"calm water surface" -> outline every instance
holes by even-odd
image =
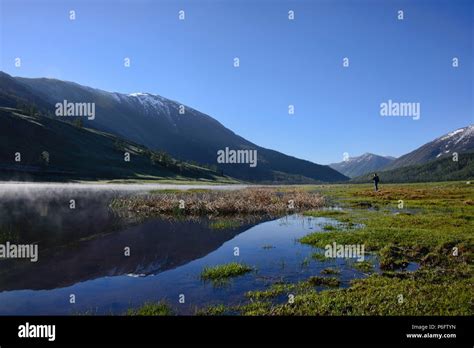
[[[337,222],[324,218],[315,218],[292,215],[277,219],[246,222],[237,227],[221,230],[213,229],[207,217],[191,221],[179,221],[161,218],[152,218],[144,220],[132,219],[110,209],[108,205],[112,198],[131,192],[118,189],[104,190],[77,187],[38,192],[27,191],[0,195],[0,218],[1,244],[7,240],[18,243],[39,243],[39,260],[35,264],[27,260],[0,260],[0,315],[46,315],[88,313],[107,314],[122,314],[129,308],[151,301],[167,300],[179,314],[193,314],[196,308],[214,304],[234,305],[245,302],[245,291],[264,289],[276,282],[304,280],[313,275],[320,275],[321,270],[328,267],[339,267],[342,286],[347,286],[350,280],[365,276],[352,267],[354,261],[339,259],[323,263],[310,258],[315,249],[298,243],[297,239],[309,233],[321,230],[324,225]],[[242,262],[255,267],[256,271],[233,279],[223,286],[201,281],[200,276],[202,268],[234,261]],[[76,209],[69,209],[69,199],[76,199]],[[185,294],[185,304],[179,304],[179,294]],[[71,293],[75,295],[76,304],[69,303]],[[126,247],[130,247],[130,256],[123,255]],[[239,248],[239,256],[234,255],[235,247]]]

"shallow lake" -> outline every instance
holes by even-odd
[[[119,190],[64,189],[40,194],[18,194],[0,197],[0,244],[7,240],[21,244],[38,243],[39,257],[37,263],[24,259],[0,259],[0,315],[120,314],[145,302],[165,300],[180,314],[193,314],[196,308],[216,304],[234,305],[245,302],[244,292],[251,290],[262,290],[276,282],[289,282],[304,280],[313,275],[320,275],[322,270],[328,267],[340,268],[342,286],[348,286],[350,280],[366,276],[352,267],[355,260],[336,259],[322,262],[310,258],[316,250],[298,242],[299,238],[309,233],[322,230],[323,225],[336,223],[330,219],[306,217],[295,214],[272,220],[243,221],[240,225],[222,229],[213,228],[212,221],[206,218],[190,220],[174,220],[162,218],[133,219],[110,209],[108,205],[111,198],[130,193]],[[204,267],[226,263],[235,261],[244,263],[256,268],[254,272],[233,279],[221,286],[200,280],[200,274]],[[70,198],[75,200],[75,209],[70,208]],[[179,303],[180,294],[185,295],[185,303]],[[129,257],[124,254],[125,248],[131,248]],[[75,304],[70,303],[71,294],[75,295]],[[234,255],[237,247],[239,255]]]

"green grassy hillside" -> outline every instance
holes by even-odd
[[[112,179],[134,179],[147,180],[162,179],[185,180],[198,180],[232,182],[233,180],[209,169],[175,160],[163,152],[151,151],[145,147],[103,132],[82,127],[78,121],[77,125],[38,115],[32,116],[23,114],[19,110],[8,108],[0,108],[0,180],[89,180]],[[21,162],[14,161],[17,153],[21,154]],[[130,162],[125,161],[125,152],[130,153]]]

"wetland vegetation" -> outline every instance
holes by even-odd
[[[149,315],[474,315],[473,274],[474,186],[465,182],[440,183],[383,185],[379,192],[373,192],[371,186],[350,184],[247,188],[231,191],[196,188],[186,191],[170,189],[118,195],[112,192],[102,196],[67,191],[52,199],[34,200],[14,198],[3,203],[0,241],[30,241],[34,232],[41,248],[40,262],[36,265],[13,260],[2,261],[11,265],[1,270],[0,311],[5,314],[57,314],[80,313]],[[329,257],[324,248],[334,243],[341,245],[365,245],[365,260]],[[84,306],[50,305],[63,297],[65,291],[92,291],[97,295]],[[177,303],[176,288],[186,294],[186,305]],[[71,197],[77,200],[77,215],[65,204]],[[24,216],[10,213],[17,205],[23,207]],[[123,257],[124,245],[131,246],[131,256]],[[51,277],[50,267],[60,270]],[[37,233],[37,223],[42,225],[42,234]],[[236,247],[240,249],[238,257],[233,253]],[[182,199],[186,209],[178,208]]]
[[[318,205],[317,210],[295,199],[295,205],[304,211],[304,215],[313,218],[325,217],[337,220],[339,224],[323,225],[321,230],[310,233],[298,239],[298,243],[311,246],[316,251],[311,255],[316,262],[324,262],[328,259],[321,250],[327,245],[335,242],[339,244],[364,244],[366,250],[378,258],[378,268],[373,261],[354,262],[354,268],[366,273],[367,277],[352,280],[349,286],[340,288],[339,271],[336,267],[326,267],[318,274],[314,274],[305,280],[289,283],[273,282],[266,289],[244,293],[240,305],[228,306],[224,303],[197,309],[197,314],[212,315],[238,314],[243,315],[474,315],[474,274],[473,270],[474,232],[474,185],[464,182],[448,182],[446,183],[400,184],[384,185],[380,192],[373,192],[370,185],[333,185],[281,188],[277,190],[282,197],[280,201],[270,198],[271,190],[257,191],[263,200],[245,204],[245,199],[255,196],[255,191],[240,192],[237,197],[241,199],[237,207],[254,205],[257,209],[243,207],[241,211],[261,212],[268,202],[272,202],[271,211],[286,210],[285,203],[298,191],[297,197],[307,200],[307,194],[316,194]],[[321,209],[319,202],[338,209]],[[226,265],[214,268],[225,271]],[[213,209],[198,209],[195,211],[213,211]],[[415,265],[411,270],[408,265]]]

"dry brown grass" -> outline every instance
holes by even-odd
[[[448,186],[440,184],[438,185],[433,184],[419,185],[415,187],[414,185],[402,185],[386,184],[388,185],[383,185],[379,191],[375,192],[370,188],[350,192],[355,197],[361,197],[372,198],[380,200],[396,200],[401,199],[412,200],[446,199],[463,199],[468,191],[465,185],[459,187],[454,185]]]
[[[116,199],[111,206],[118,208],[124,208],[132,212],[149,215],[169,214],[226,216],[231,215],[276,215],[291,212],[295,212],[322,207],[324,203],[323,197],[319,194],[296,189],[282,191],[275,188],[250,188],[236,191],[182,192],[162,193],[144,196]],[[179,208],[179,200],[184,200],[184,209]],[[294,204],[291,209],[291,200]]]
[[[432,193],[425,190],[420,189],[416,189],[396,188],[398,189],[390,188],[385,188],[375,192],[370,190],[366,190],[354,193],[353,196],[375,197],[379,199],[386,200],[409,199],[419,199],[430,198],[432,195]]]

